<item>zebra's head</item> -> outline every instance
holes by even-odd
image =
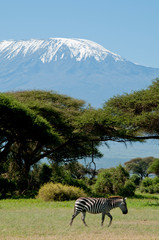
[[[120,204],[119,203],[119,208],[120,208],[123,214],[127,214],[128,212],[126,201],[126,198],[122,198]]]

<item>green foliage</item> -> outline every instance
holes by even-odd
[[[10,165],[12,165],[17,174],[18,185],[21,191],[27,188],[28,182],[28,178],[30,166],[40,160],[38,155],[40,146],[43,150],[48,144],[53,143],[55,147],[61,143],[61,139],[59,135],[47,120],[41,116],[37,115],[32,109],[30,109],[24,104],[19,102],[14,98],[8,94],[0,94],[0,159],[1,159],[0,163],[3,169],[5,164],[5,171],[9,172]],[[17,180],[14,178],[10,178],[10,180]]]
[[[146,177],[142,182],[142,186],[144,187],[148,187],[148,186],[152,185],[153,181],[153,179],[148,177]]]
[[[47,182],[60,183],[64,185],[69,185],[81,188],[82,189],[89,194],[91,193],[87,178],[83,175],[87,174],[85,172],[85,167],[78,163],[73,162],[75,163],[70,163],[65,165],[61,164],[54,163],[53,165],[49,165],[45,163],[41,164],[35,164],[30,172],[30,176],[29,189],[32,190],[38,191],[41,186]],[[79,165],[79,170],[78,168]]]
[[[134,141],[136,140],[132,138],[133,134],[131,131],[132,136],[128,136],[129,132],[122,124],[121,126],[121,122],[123,122],[123,119],[119,121],[118,120],[111,111],[110,109],[104,107],[103,109],[97,109],[88,108],[77,120],[76,125],[85,136],[85,132],[86,133],[92,138],[97,141],[101,144],[100,140],[101,141],[107,141],[109,140],[126,142],[127,141]]]
[[[73,178],[78,179],[84,179],[86,175],[86,174],[90,174],[91,173],[91,169],[89,169],[83,166],[83,165],[76,161],[74,161],[69,163],[68,163],[63,166],[65,171],[68,171]]]
[[[129,174],[120,164],[118,167],[109,169],[106,169],[100,172],[97,177],[97,180],[94,186],[94,192],[97,196],[101,196],[104,197],[110,195],[116,195],[129,196],[133,196],[136,188],[135,184],[130,180],[129,179]]]
[[[76,123],[78,118],[81,117],[86,110],[84,101],[75,99],[64,95],[57,94],[53,92],[49,91],[24,91],[20,92],[7,93],[7,96],[11,96],[17,101],[25,106],[26,108],[31,110],[36,115],[47,121],[54,130],[60,137],[61,142],[57,145],[52,141],[48,144],[39,148],[39,144],[34,148],[32,152],[36,154],[34,157],[37,159],[37,152],[39,153],[38,160],[45,156],[54,161],[60,161],[58,162],[76,160],[82,158],[86,156],[91,156],[92,152],[90,137],[85,131],[84,135],[81,130]],[[102,156],[98,151],[95,143],[94,148],[94,155]]]
[[[159,159],[154,159],[153,163],[149,166],[148,171],[148,173],[153,173],[157,175],[159,178]]]
[[[1,131],[5,129],[7,136],[9,135],[11,136],[16,133],[16,135],[19,140],[23,140],[24,135],[26,139],[29,138],[36,140],[40,138],[44,141],[48,141],[52,135],[57,142],[58,136],[58,134],[56,134],[50,124],[43,118],[27,107],[22,103],[17,102],[14,98],[5,94],[0,94],[0,129]]]
[[[30,174],[30,188],[36,190],[37,190],[41,187],[40,186],[50,181],[52,176],[52,167],[49,165],[45,163],[41,164],[37,163],[38,164],[34,164],[32,170],[31,169],[29,176]]]
[[[112,98],[106,103],[102,109],[95,109],[91,107],[86,107],[84,101],[75,99],[49,91],[25,91],[0,94],[0,160],[1,173],[7,173],[8,179],[16,181],[21,191],[27,190],[31,185],[31,178],[30,169],[44,157],[48,158],[51,163],[62,163],[73,162],[79,159],[92,156],[92,153],[96,158],[102,156],[98,149],[101,143],[109,140],[118,141],[136,141],[143,138],[149,137],[158,138],[159,130],[158,124],[159,114],[159,79],[156,79],[148,89]],[[84,169],[76,167],[68,169],[57,169],[53,172],[46,166],[39,170],[37,176],[34,171],[35,186],[51,180],[55,182],[59,182],[85,188],[86,177],[82,176]],[[108,182],[109,174],[112,175],[111,170],[106,177],[108,184],[106,192],[118,192],[124,185],[128,178],[125,171],[121,168],[113,172],[114,176],[114,181]],[[145,161],[139,164],[133,172],[138,174],[142,177],[148,174],[147,170],[149,163]],[[13,175],[13,168],[15,173]],[[40,178],[42,180],[35,180]]]
[[[37,198],[39,198],[45,201],[58,201],[73,200],[77,199],[77,198],[82,196],[86,196],[86,195],[83,190],[82,190],[79,188],[71,186],[63,185],[59,183],[57,184],[51,183],[47,183],[40,188]]]
[[[137,186],[139,186],[141,178],[138,176],[140,175],[134,174],[130,177],[130,180]]]
[[[156,79],[149,88],[131,93],[132,94],[126,94],[119,96],[114,97],[104,104],[104,109],[110,117],[111,116],[114,120],[118,122],[119,126],[126,128],[127,133],[133,136],[137,136],[139,140],[144,139],[154,138],[158,139],[159,127],[158,121],[159,117],[159,79]],[[144,137],[142,137],[143,135],[144,133]]]
[[[150,194],[155,193],[159,193],[159,177],[151,178],[146,177],[146,178],[142,180],[140,187],[141,192],[152,193]]]
[[[113,189],[112,174],[112,169],[107,169],[105,170],[104,170],[100,173],[98,174],[96,184],[95,182],[94,189],[94,193],[97,195],[105,197],[106,196],[110,194],[113,194],[114,193]]]
[[[87,193],[90,194],[90,189],[88,185],[86,183],[85,179],[81,179],[75,178],[77,177],[73,174],[72,168],[71,171],[67,170],[66,166],[60,165],[59,165],[55,163],[52,167],[52,176],[50,180],[54,183],[60,183],[64,185],[68,185],[78,187],[82,189]],[[76,167],[78,165],[77,163]]]
[[[142,180],[143,176],[144,177],[148,176],[148,169],[150,165],[154,160],[154,158],[152,157],[148,157],[144,158],[136,158],[129,160],[131,161],[125,162],[126,168],[127,170],[133,172],[131,173],[138,174]]]
[[[136,186],[134,182],[133,182],[129,179],[127,180],[126,180],[124,185],[122,188],[120,185],[118,192],[119,195],[122,196],[134,196],[136,188]]]
[[[46,164],[42,164],[39,175],[39,177],[41,184],[43,184],[49,182],[51,178],[52,174],[52,170],[51,166],[50,166]]]
[[[15,180],[17,180],[22,192],[28,188],[30,168],[36,163],[45,157],[49,158],[50,161],[57,162],[71,161],[91,156],[92,152],[92,147],[89,136],[81,134],[75,123],[78,117],[82,115],[85,110],[84,101],[74,99],[67,96],[45,91],[26,91],[22,92],[16,92],[0,94],[0,154],[2,170],[8,172],[11,164],[17,173]],[[99,144],[94,144],[94,155],[99,157],[101,156],[96,147]],[[4,164],[7,158],[7,164],[4,170]]]

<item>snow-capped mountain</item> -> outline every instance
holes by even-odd
[[[137,90],[148,86],[154,78],[159,77],[159,69],[140,66],[130,62],[118,55],[109,51],[100,45],[89,40],[77,39],[55,38],[51,38],[47,40],[40,40],[34,39],[23,41],[16,41],[12,40],[0,42],[0,91],[24,90],[33,89],[53,90],[77,98],[83,99],[95,106],[99,107],[103,102],[114,95],[133,90]]]
[[[4,59],[11,59],[16,57],[20,55],[24,57],[31,56],[37,57],[39,59],[44,63],[55,61],[65,58],[65,59],[69,57],[71,58],[75,58],[76,61],[80,61],[85,60],[88,58],[94,58],[97,62],[103,61],[109,54],[115,61],[124,60],[118,55],[110,52],[103,47],[98,44],[88,40],[78,39],[53,38],[48,39],[50,40],[39,40],[33,39],[25,41],[19,41],[17,42],[12,40],[10,41],[4,41],[0,42],[0,56]]]

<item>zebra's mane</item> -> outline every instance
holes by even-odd
[[[109,199],[113,199],[111,200],[116,199],[123,199],[123,197],[119,196],[111,196],[109,197],[107,198]]]

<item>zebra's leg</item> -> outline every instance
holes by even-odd
[[[82,217],[81,218],[85,226],[88,226],[85,221],[86,211],[83,211],[82,213]]]
[[[81,212],[74,212],[74,214],[73,214],[70,222],[70,226],[72,226],[72,225],[74,218]]]
[[[105,212],[102,212],[102,220],[101,225],[102,227],[105,219]]]
[[[112,216],[110,213],[106,213],[106,214],[110,219],[110,221],[108,227],[111,225],[113,217]]]

